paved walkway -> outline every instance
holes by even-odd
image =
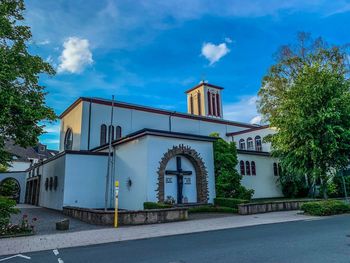
[[[255,215],[242,216],[236,215],[225,217],[213,218],[161,224],[121,227],[116,229],[110,228],[98,229],[74,232],[69,232],[60,234],[42,235],[4,239],[0,239],[0,255],[4,255],[22,253],[45,250],[99,244],[112,242],[165,236],[191,233],[250,226],[255,225],[276,223],[305,220],[316,220],[321,218],[298,214],[298,211],[289,211],[285,212],[278,212]]]

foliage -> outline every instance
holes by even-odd
[[[237,213],[237,208],[226,207],[216,206],[202,206],[198,207],[193,207],[188,209],[188,212],[191,213],[228,213]]]
[[[19,209],[15,208],[16,204],[16,202],[15,201],[5,197],[1,196],[0,197],[0,229],[3,229],[7,227],[10,222],[10,220],[11,214],[15,214],[19,213]]]
[[[0,173],[4,173],[8,171],[8,167],[4,165],[0,164]]]
[[[233,208],[237,209],[239,204],[249,203],[249,200],[240,199],[230,198],[216,198],[214,199],[214,203],[216,206],[227,207]]]
[[[338,176],[334,176],[334,177],[327,187],[327,193],[329,196],[330,197],[345,197],[344,186],[343,184],[342,177],[337,175]],[[350,191],[350,176],[345,176],[344,179],[347,192],[347,193],[349,197]]]
[[[23,13],[25,9],[24,0],[2,0],[0,3],[0,164],[6,165],[10,158],[10,154],[4,150],[5,140],[11,139],[20,146],[25,147],[36,144],[38,136],[44,132],[43,126],[38,124],[41,120],[54,120],[56,117],[52,109],[45,105],[45,94],[44,87],[39,85],[39,75],[45,73],[52,75],[55,73],[52,67],[40,57],[31,55],[28,51],[27,45],[31,38],[31,32],[29,27],[24,25],[24,20]]]
[[[308,196],[309,190],[309,188],[305,181],[305,176],[292,175],[285,173],[281,173],[278,180],[281,186],[282,192],[284,196],[284,197],[291,198],[300,198]]]
[[[10,223],[3,227],[0,227],[0,237],[12,237],[18,235],[34,234],[34,222],[37,221],[37,218],[33,217],[30,224],[29,221],[29,220],[27,215],[23,215],[21,220],[20,224],[12,224]]]
[[[325,201],[311,202],[306,203],[301,206],[301,210],[308,214],[318,216],[323,216],[339,214],[348,213],[350,212],[350,205],[342,201],[338,200],[329,200]]]
[[[283,46],[278,55],[276,64],[270,67],[268,74],[263,78],[262,86],[259,92],[258,108],[265,121],[269,122],[271,127],[275,127],[278,132],[267,137],[266,140],[272,143],[272,154],[280,159],[284,171],[297,177],[306,175],[311,186],[315,186],[316,181],[321,181],[324,189],[327,182],[327,177],[348,165],[350,153],[350,95],[349,91],[350,82],[347,76],[348,68],[346,52],[339,47],[329,46],[321,39],[312,40],[308,34],[300,33],[298,37],[298,43],[294,46]]]
[[[173,206],[170,204],[161,203],[151,202],[144,202],[144,209],[165,209],[170,208]]]
[[[219,136],[217,133],[212,133],[210,136],[218,138],[214,143],[214,159],[216,186],[216,193],[217,197],[236,198],[246,199],[250,199],[254,192],[253,190],[248,190],[241,185],[241,181],[242,177],[236,169],[238,163],[236,146],[234,142],[227,142],[221,138]]]
[[[18,196],[18,184],[12,179],[5,179],[0,185],[0,195],[2,196],[11,197],[15,197],[17,194]]]

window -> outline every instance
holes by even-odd
[[[249,161],[246,161],[246,173],[247,175],[251,175],[250,166],[250,165]]]
[[[212,111],[211,98],[211,94],[209,90],[207,92],[207,96],[208,110],[208,115],[212,115]]]
[[[49,180],[49,190],[52,191],[53,185],[53,177],[50,177]]]
[[[100,130],[100,145],[102,145],[106,144],[107,140],[106,141],[107,137],[107,126],[104,124],[102,124]]]
[[[199,91],[197,94],[198,109],[198,115],[201,115],[201,94]]]
[[[251,164],[251,172],[254,177],[256,174],[256,166],[254,161],[252,161]]]
[[[253,144],[253,140],[250,136],[247,140],[247,150],[253,150],[254,148]]]
[[[277,163],[273,163],[273,168],[274,176],[278,176],[278,168]]]
[[[241,175],[245,175],[245,170],[244,161],[241,160],[240,163],[240,169]]]
[[[113,141],[115,137],[114,136],[114,126],[113,125],[109,125],[108,130],[108,142],[109,142],[111,138],[111,141]]]
[[[73,133],[71,128],[68,128],[65,135],[64,142],[64,150],[72,150],[73,140]]]
[[[194,113],[193,108],[193,97],[191,93],[190,100],[190,113],[193,114]]]
[[[121,126],[116,126],[116,138],[117,140],[121,138],[122,136],[122,130]]]
[[[255,139],[255,147],[256,151],[262,151],[262,143],[261,138],[260,136],[256,136]]]
[[[216,100],[217,112],[217,116],[220,117],[221,116],[220,111],[220,106],[219,93],[217,93],[216,96]]]
[[[245,140],[244,139],[240,139],[239,142],[239,149],[244,150],[245,150]]]

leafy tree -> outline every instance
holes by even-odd
[[[0,163],[0,173],[3,173],[8,171],[8,167],[4,165],[2,165]]]
[[[301,178],[306,176],[308,184],[314,186],[318,180],[322,185],[321,189],[326,189],[328,178],[340,169],[344,168],[349,164],[350,148],[350,83],[347,77],[348,70],[347,55],[344,49],[336,46],[330,46],[321,39],[312,40],[309,34],[299,33],[296,46],[284,46],[279,51],[276,64],[271,66],[267,74],[263,79],[259,95],[258,108],[264,119],[277,129],[277,133],[266,138],[272,143],[274,156],[280,158],[283,169],[287,174]],[[327,191],[323,191],[325,198]]]
[[[10,156],[4,149],[5,140],[12,139],[18,144],[24,147],[36,145],[38,136],[43,133],[43,126],[39,125],[40,121],[45,120],[53,121],[56,117],[52,109],[45,105],[45,94],[44,87],[39,84],[39,75],[43,73],[53,75],[55,72],[51,66],[40,57],[31,55],[28,51],[27,44],[31,37],[31,32],[29,27],[24,25],[24,20],[23,13],[25,9],[23,0],[1,0],[0,3],[0,164],[6,165],[9,160]]]
[[[254,192],[253,190],[248,190],[240,184],[242,177],[237,171],[236,167],[238,163],[236,146],[234,142],[227,142],[221,138],[220,138],[218,133],[212,133],[210,136],[216,137],[217,139],[214,143],[214,159],[216,186],[216,191],[217,197],[234,198],[248,199],[250,200]]]

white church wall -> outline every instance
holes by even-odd
[[[277,160],[268,156],[264,156],[244,154],[238,154],[238,159],[239,161],[243,160],[244,162],[249,161],[250,163],[254,161],[256,165],[256,175],[244,175],[242,181],[242,185],[249,189],[254,189],[255,192],[253,198],[263,198],[282,197],[283,195],[280,187],[278,183],[278,177],[274,176],[273,169],[273,164]],[[238,163],[237,170],[240,173],[240,168]]]
[[[86,208],[104,208],[105,192],[105,182],[107,170],[107,156],[102,155],[90,155],[70,154],[66,154],[65,178],[64,187],[64,193],[63,206],[76,206]]]
[[[41,176],[40,184],[39,205],[40,206],[53,209],[60,210],[62,209],[63,201],[64,190],[65,170],[65,165],[66,161],[65,158],[65,154],[53,160],[48,162],[47,162],[39,166],[39,173]],[[45,189],[45,184],[46,178],[50,178],[50,177],[54,178],[56,175],[58,179],[58,184],[56,190]]]
[[[149,179],[147,185],[147,201],[157,202],[157,192],[156,192],[158,180],[158,176],[157,171],[158,171],[159,163],[161,159],[167,151],[175,146],[182,144],[189,146],[199,152],[206,166],[208,174],[209,203],[213,203],[213,198],[215,198],[215,182],[214,171],[213,150],[211,142],[197,141],[182,139],[178,139],[162,137],[149,136],[148,151],[148,166],[146,166],[148,170]]]
[[[32,162],[22,161],[13,161],[9,163],[8,171],[10,172],[21,171],[25,171],[30,167],[31,163]]]
[[[143,203],[148,200],[147,197],[147,182],[148,178],[147,173],[148,164],[147,159],[148,137],[143,137],[116,147],[114,152],[115,156],[115,180],[119,180],[120,184],[119,197],[119,206],[121,209],[136,210],[143,209]],[[128,188],[128,182],[130,178],[132,185]]]

